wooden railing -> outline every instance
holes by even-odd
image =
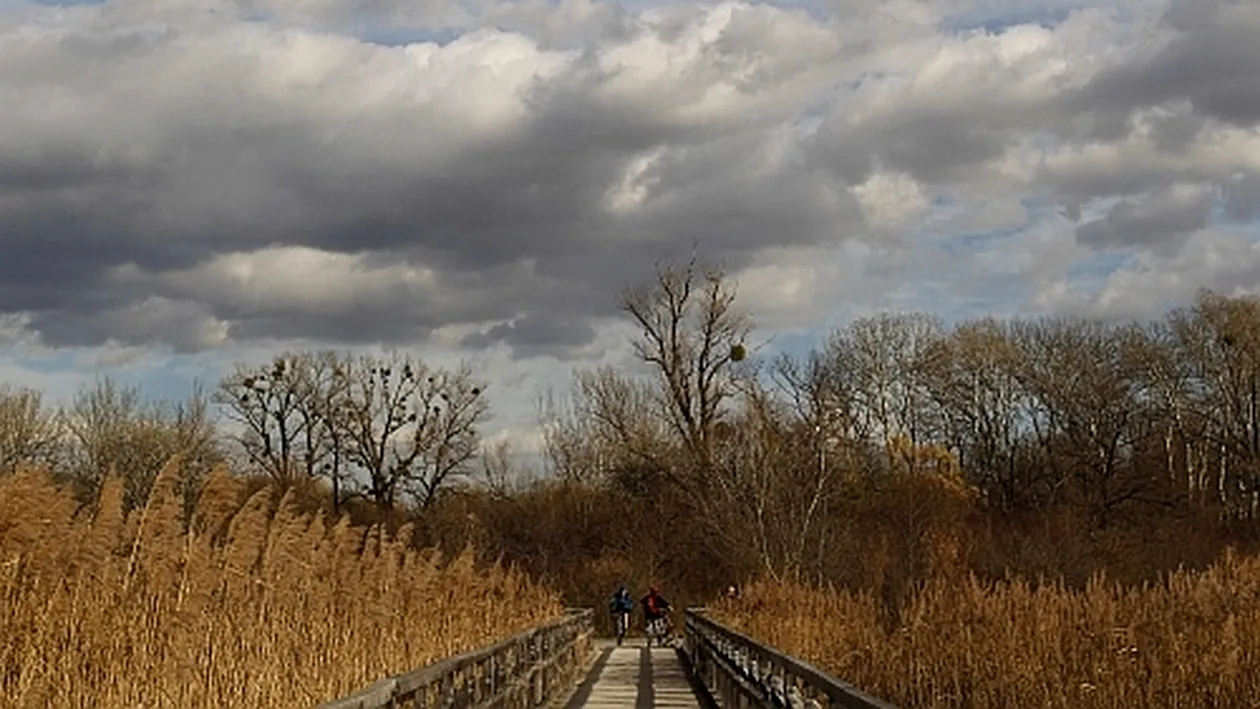
[[[893,705],[865,694],[853,686],[827,674],[809,664],[768,647],[707,617],[703,608],[685,611],[684,646],[691,668],[715,702],[723,709],[741,709],[745,707],[771,707],[789,709],[897,709]]]
[[[475,707],[492,707],[510,709],[539,706],[570,690],[585,669],[591,650],[593,610],[569,610],[564,619],[529,630],[490,646],[443,660],[417,670],[381,680],[349,696],[320,705],[317,709],[377,709],[401,707],[456,709]]]

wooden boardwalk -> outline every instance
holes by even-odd
[[[567,701],[558,705],[567,709],[579,709],[585,707],[593,709],[695,709],[703,706],[694,692],[676,651],[671,648],[646,648],[641,641],[629,641],[620,648],[610,641],[600,641],[596,643],[597,657],[589,674]]]

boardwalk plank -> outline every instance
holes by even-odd
[[[668,648],[647,648],[641,645],[628,644],[621,647],[603,646],[587,679],[578,687],[565,705],[565,709],[696,709],[700,706],[675,650]]]

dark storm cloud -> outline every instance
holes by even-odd
[[[485,10],[546,41],[485,31],[439,47],[382,48],[346,37],[292,29],[306,21],[335,24],[347,14],[327,2],[266,3],[244,9],[291,18],[250,23],[161,8],[164,26],[138,29],[150,6],[121,0],[18,28],[1,24],[0,98],[14,97],[0,126],[0,313],[24,313],[49,345],[158,344],[189,351],[230,339],[300,338],[341,343],[415,341],[453,324],[478,328],[467,346],[506,345],[519,355],[568,352],[591,340],[597,319],[617,313],[617,291],[650,275],[655,259],[697,249],[737,271],[769,248],[827,245],[865,233],[864,212],[850,188],[880,170],[903,172],[923,182],[966,182],[1034,133],[1120,137],[1133,107],[1188,97],[1202,113],[1237,122],[1252,115],[1250,75],[1229,63],[1254,59],[1257,44],[1240,42],[1253,17],[1244,5],[1179,6],[1166,24],[1180,35],[1161,52],[1125,59],[1071,97],[1038,85],[1040,59],[989,73],[994,60],[969,58],[945,85],[916,86],[904,93],[838,88],[857,75],[891,81],[933,58],[916,44],[904,59],[896,42],[925,40],[928,29],[900,26],[880,36],[877,18],[831,27],[769,7],[664,9],[651,22],[622,10],[561,17],[544,4]],[[1201,208],[1173,201],[1163,207],[1137,201],[1080,230],[1079,240],[1097,245],[1164,239],[1200,224]],[[1136,168],[1042,175],[1040,185],[1087,200],[1161,187],[1169,175]],[[374,21],[421,22],[413,13],[458,18],[463,9],[452,3],[377,3],[367,11]],[[1166,150],[1191,150],[1205,130],[1202,122],[1174,116],[1159,130]],[[1242,182],[1226,196],[1227,214],[1253,215],[1255,201]],[[1001,53],[988,41],[960,52]],[[837,93],[868,109],[850,115]],[[816,115],[824,120],[816,135],[803,124]],[[887,74],[863,63],[894,64]],[[546,46],[580,47],[562,55]]]
[[[1249,0],[1176,0],[1165,18],[1165,25],[1175,33],[1166,46],[1148,57],[1114,67],[1095,77],[1080,93],[1073,105],[1077,108],[1126,117],[1134,108],[1165,105],[1177,101],[1188,101],[1197,113],[1243,127],[1260,123],[1260,23],[1260,6]]]
[[[1111,209],[1105,217],[1082,225],[1076,229],[1076,238],[1079,243],[1090,246],[1108,248],[1135,246],[1160,246],[1179,236],[1204,228],[1207,224],[1214,196],[1210,190],[1191,189],[1179,194],[1174,190],[1161,190],[1138,200],[1125,200]]]
[[[510,346],[515,356],[524,357],[543,355],[562,356],[567,350],[585,345],[595,338],[595,333],[589,321],[562,317],[551,317],[544,313],[532,313],[512,322],[497,325],[484,332],[478,332],[464,338],[461,344],[470,348],[482,349],[500,343]]]
[[[46,344],[57,346],[101,343],[111,341],[124,345],[166,345],[178,353],[192,353],[220,344],[226,334],[200,304],[184,301],[172,301],[155,297],[149,297],[109,310],[86,311],[62,310],[41,310],[31,321],[30,326],[40,333]]]
[[[476,127],[483,116],[469,112],[472,134],[464,130],[458,110],[443,102],[410,105],[402,93],[394,105],[357,108],[335,92],[353,93],[385,71],[407,82],[418,76],[403,55],[314,37],[310,51],[348,54],[319,92],[289,88],[269,78],[299,58],[252,60],[277,40],[254,28],[239,32],[240,48],[191,32],[148,33],[105,27],[50,35],[27,48],[43,60],[41,79],[59,83],[70,96],[107,96],[80,102],[117,112],[120,118],[59,115],[60,124],[42,136],[0,133],[0,186],[12,207],[0,212],[4,310],[35,312],[32,324],[52,344],[93,344],[110,338],[139,344],[148,338],[190,348],[225,327],[233,338],[306,337],[342,342],[420,340],[442,325],[500,319],[523,308],[537,310],[513,329],[488,329],[483,340],[537,349],[542,332],[564,348],[594,336],[587,318],[615,312],[615,299],[594,296],[647,269],[628,267],[627,261],[668,250],[682,239],[704,239],[738,264],[769,244],[821,239],[814,194],[791,175],[735,180],[742,149],[755,149],[759,133],[740,118],[695,124],[673,114],[702,96],[715,74],[701,66],[684,77],[619,93],[608,90],[624,73],[604,67],[590,48],[549,76],[519,85],[525,111],[502,129]],[[443,290],[434,293],[408,284],[328,299],[249,298],[214,265],[220,256],[280,245],[310,247],[361,258],[356,269],[408,265],[440,272]],[[713,149],[671,157],[672,196],[666,206],[623,217],[611,217],[601,202],[635,156],[655,148],[682,149],[691,145]],[[526,44],[472,42],[454,52],[530,52]],[[277,279],[301,279],[300,264],[254,264]],[[743,58],[738,41],[710,57],[719,67]],[[512,269],[527,260],[547,279],[535,280]],[[36,124],[47,107],[31,103],[22,116]],[[73,66],[89,60],[95,68],[88,84]],[[23,87],[23,76],[0,71],[0,83]],[[199,269],[211,269],[221,284],[195,278]],[[457,91],[487,90],[455,77]],[[190,331],[160,337],[157,330],[178,325]],[[109,145],[140,145],[111,157]],[[198,76],[195,86],[171,83],[182,76]],[[743,140],[724,152],[723,141],[736,134]],[[150,84],[133,78],[147,70],[155,76]],[[120,269],[148,274],[119,280]],[[328,107],[353,119],[328,118]],[[147,112],[127,100],[153,104]]]

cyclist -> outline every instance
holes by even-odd
[[[644,615],[646,640],[650,648],[653,636],[658,638],[659,645],[664,646],[667,630],[667,614],[671,607],[667,600],[661,595],[658,587],[652,586],[646,596],[641,601]]]
[[[634,600],[623,582],[612,596],[610,603],[610,610],[614,620],[614,630],[617,644],[620,646],[629,628],[630,616],[634,608]]]

